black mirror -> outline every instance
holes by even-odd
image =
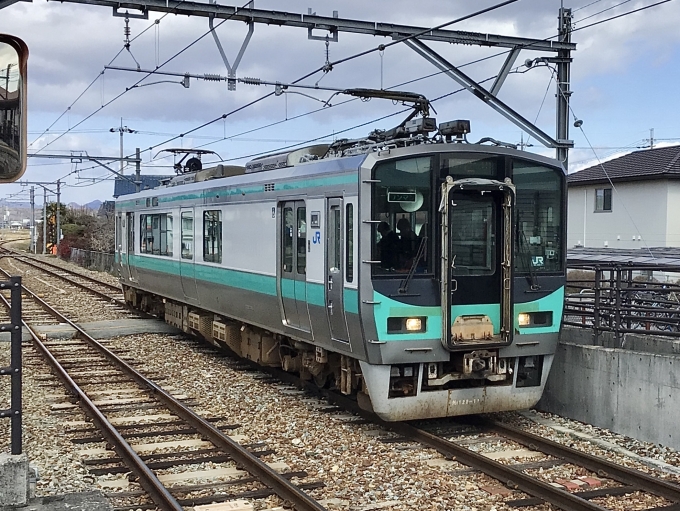
[[[0,182],[11,182],[19,179],[26,169],[26,147],[27,139],[26,122],[26,87],[28,48],[22,40],[11,36],[0,34]]]

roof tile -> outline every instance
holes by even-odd
[[[680,145],[633,152],[615,159],[582,170],[568,175],[567,179],[569,184],[585,184],[591,182],[613,181],[632,180],[643,180],[653,178],[664,178],[675,179],[680,178]]]

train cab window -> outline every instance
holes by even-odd
[[[432,157],[417,157],[402,160],[390,161],[378,164],[373,173],[374,184],[372,198],[373,224],[372,269],[373,275],[388,275],[396,273],[408,273],[413,267],[416,274],[433,272],[433,262],[430,256],[433,252],[433,237],[429,231],[433,227],[430,219],[433,197],[431,186],[432,168]]]
[[[443,155],[440,159],[440,176],[443,178],[450,175],[456,180],[473,178],[494,179],[499,179],[499,166],[503,160],[496,156],[489,157],[469,156],[454,153],[449,155]]]
[[[187,211],[181,213],[181,255],[182,259],[193,259],[194,224],[193,212]]]
[[[516,187],[516,212],[517,226],[515,236],[515,268],[517,272],[528,273],[557,272],[562,270],[563,230],[562,206],[564,185],[563,173],[560,169],[541,166],[537,163],[514,161],[512,180]]]
[[[455,202],[452,221],[456,225],[451,231],[452,276],[472,275],[493,275],[496,267],[496,256],[495,209],[493,200],[488,194],[487,197],[458,198]]]
[[[203,211],[203,258],[205,262],[222,263],[222,212],[219,210]]]

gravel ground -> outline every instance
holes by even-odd
[[[75,322],[84,322],[121,319],[134,316],[134,313],[113,304],[107,302],[86,291],[75,286],[62,279],[48,275],[40,270],[21,263],[19,260],[4,258],[0,261],[0,266],[11,274],[22,276],[22,284],[38,295],[50,304],[58,309]],[[83,303],[87,303],[87,307],[83,307]]]
[[[480,474],[455,475],[455,471],[465,469],[462,465],[442,458],[438,453],[412,444],[384,443],[381,438],[390,435],[376,426],[349,422],[345,414],[320,412],[318,402],[286,387],[260,381],[256,374],[232,369],[233,362],[180,337],[145,334],[118,338],[110,344],[113,348],[130,350],[125,354],[145,362],[145,372],[154,371],[169,377],[164,384],[197,400],[196,409],[207,416],[225,416],[243,426],[229,433],[247,436],[249,442],[263,442],[276,453],[263,458],[270,463],[284,461],[292,471],[305,470],[309,475],[305,482],[322,481],[327,487],[309,492],[316,499],[330,499],[326,504],[329,509],[349,509],[360,511],[375,509],[493,511],[510,510],[502,501],[526,497],[520,491],[505,495],[489,495],[482,486],[501,486],[498,482]],[[24,449],[41,474],[36,493],[41,496],[97,489],[101,479],[88,474],[79,453],[81,447],[72,444],[65,433],[64,421],[85,420],[79,410],[55,413],[50,409],[61,389],[48,375],[40,360],[25,349],[24,388]],[[581,439],[550,426],[557,426],[594,437],[647,458],[680,467],[680,454],[672,449],[641,442],[584,424],[548,414],[532,412],[527,414],[512,413],[496,414],[495,419],[525,428],[542,436],[634,468],[676,481],[680,478],[621,453]],[[615,509],[643,509],[664,504],[662,499],[641,495],[625,498],[599,499],[598,504]],[[565,465],[547,469],[536,469],[533,474],[547,481],[590,474],[578,467]],[[483,452],[522,448],[518,444],[491,442],[469,446]],[[0,419],[0,452],[9,452],[9,421]],[[0,385],[0,407],[7,407],[9,400],[8,385]],[[0,342],[0,365],[9,360],[9,343]],[[279,499],[273,497],[256,503],[259,509],[280,505]],[[549,510],[549,505],[529,508],[534,511]],[[510,461],[537,461],[541,457]],[[111,277],[97,272],[97,278]]]

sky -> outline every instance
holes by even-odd
[[[218,153],[204,156],[204,167],[216,161],[240,165],[257,155],[319,138],[323,141],[366,136],[372,129],[389,129],[403,120],[402,107],[386,100],[350,101],[329,91],[298,89],[242,107],[273,91],[273,87],[238,84],[235,91],[228,91],[225,82],[191,79],[189,89],[180,84],[180,77],[104,69],[108,66],[161,70],[173,73],[228,74],[205,18],[150,13],[148,20],[130,19],[130,50],[125,50],[125,18],[112,16],[111,8],[39,0],[18,3],[0,10],[0,32],[22,37],[30,49],[28,68],[28,153],[59,155],[84,152],[92,156],[119,157],[120,123],[135,132],[123,134],[125,156],[142,148],[142,174],[172,174],[173,156],[160,151],[165,148],[204,148]],[[652,5],[659,0],[521,0],[448,27],[457,30],[541,39],[556,36],[559,4],[572,9],[575,22],[571,91],[571,118],[583,120],[582,129],[569,128],[576,147],[570,151],[570,172],[647,145],[653,128],[655,144],[680,144],[680,127],[677,119],[680,76],[680,0],[671,1],[590,27],[592,23]],[[318,73],[300,83],[331,88],[392,88],[420,93],[431,99],[459,90],[459,86],[403,44],[337,64],[328,74]],[[388,0],[331,2],[318,0],[255,0],[256,8],[307,14],[307,9],[328,17],[337,9],[341,18],[432,27],[500,3],[495,1]],[[305,29],[257,24],[236,75],[289,84],[326,63],[326,42],[309,39]],[[545,55],[523,50],[498,97],[550,135],[555,136],[555,86],[553,70],[546,66],[524,67],[524,61]],[[114,174],[88,160],[62,160],[31,157],[23,181],[62,182],[62,201],[81,203],[112,198]],[[459,91],[433,103],[438,122],[459,119],[471,119],[470,142],[489,137],[516,144],[529,141],[528,150],[554,157],[554,150],[545,148],[471,94]],[[500,49],[432,42],[427,44],[479,82],[497,75],[505,57]],[[328,44],[330,62],[388,43],[391,39],[340,32],[338,41]],[[234,61],[248,28],[242,21],[214,22],[230,63]],[[14,183],[0,186],[0,199],[26,200],[29,186]],[[108,164],[119,171],[119,161]],[[43,203],[40,189],[36,203]]]

